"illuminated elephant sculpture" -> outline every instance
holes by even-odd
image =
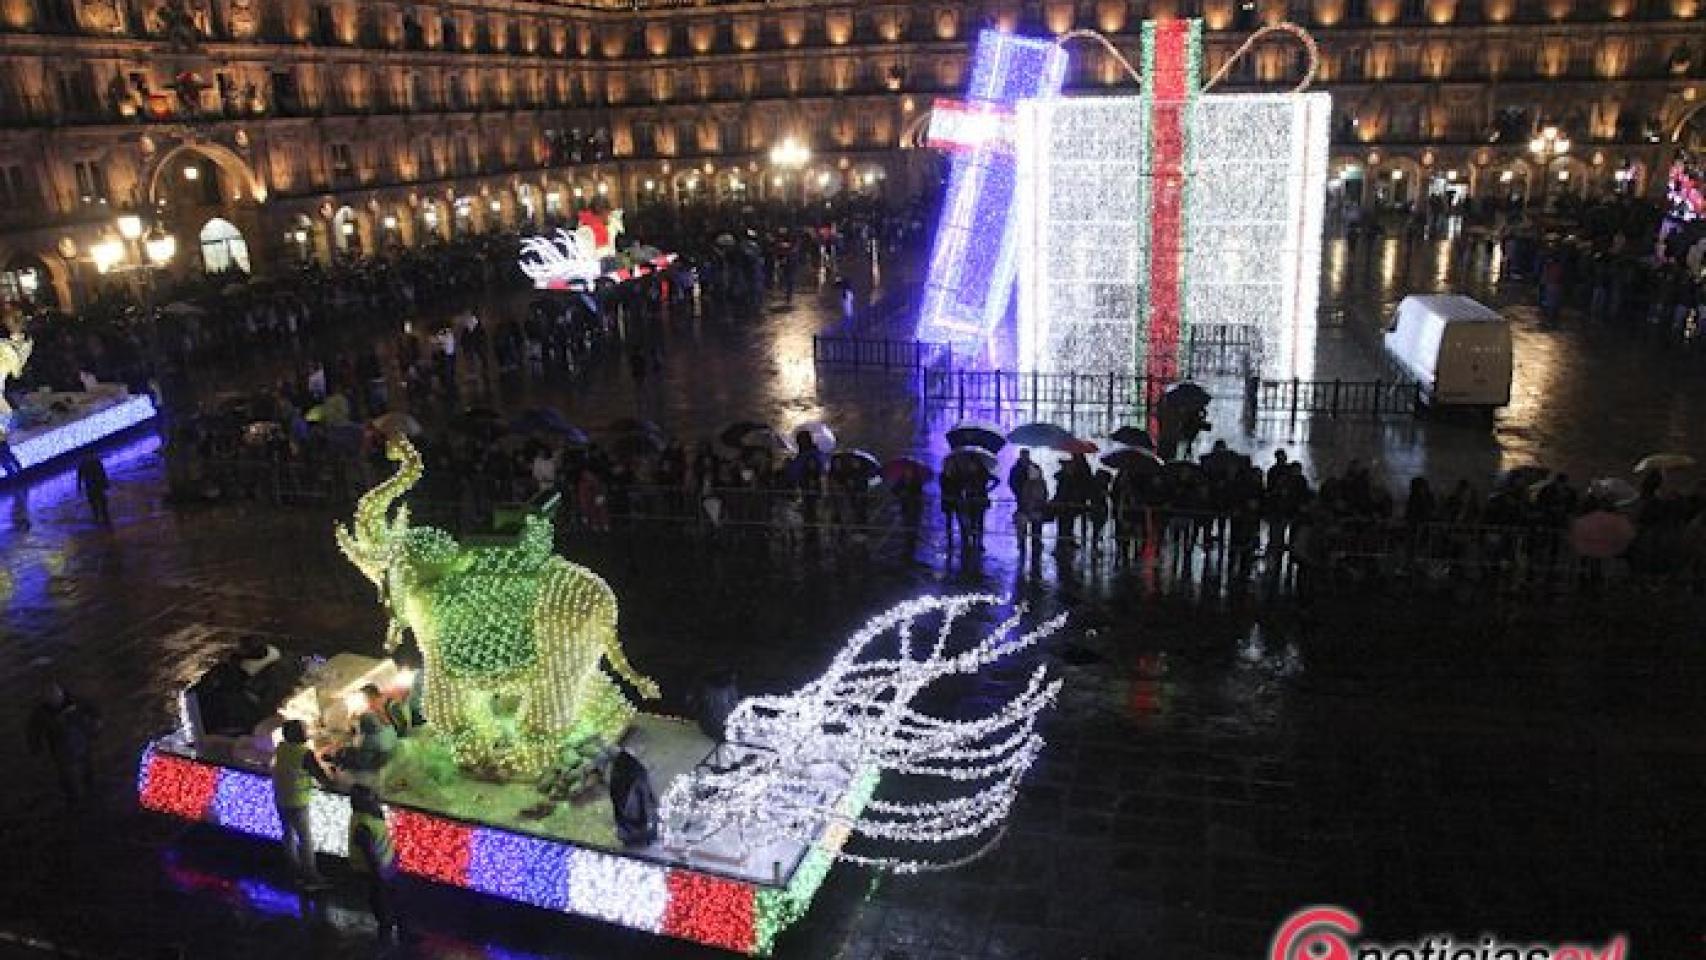
[[[410,526],[408,506],[395,503],[423,476],[422,458],[405,436],[389,439],[386,453],[400,469],[357,501],[353,527],[337,526],[340,550],[377,586],[391,619],[385,646],[395,650],[405,626],[413,632],[423,659],[423,708],[431,728],[447,739],[458,764],[472,773],[509,778],[536,776],[554,764],[567,742],[592,735],[614,743],[626,728],[636,709],[600,666],[603,660],[646,699],[659,697],[658,687],[627,662],[617,636],[617,601],[601,577],[552,553],[553,527],[547,515],[527,516],[518,542],[512,545],[464,546],[440,528]]]
[[[4,426],[9,420],[13,409],[5,398],[4,389],[7,381],[20,377],[29,360],[33,349],[33,341],[15,326],[10,336],[0,340],[0,426]]]

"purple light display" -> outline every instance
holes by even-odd
[[[524,835],[481,829],[473,832],[466,885],[477,891],[554,910],[566,910],[568,898],[568,877],[572,851],[563,844]]]
[[[1017,169],[1014,153],[998,144],[982,144],[955,155],[952,162],[948,191],[935,239],[918,328],[920,340],[979,346],[1005,317],[1015,283],[1016,257],[1013,217]],[[1010,109],[1020,100],[1058,95],[1064,80],[1069,58],[1053,41],[1022,38],[988,29],[979,35],[967,99],[970,104]]]

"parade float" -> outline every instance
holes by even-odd
[[[634,245],[618,252],[616,240],[624,234],[624,215],[621,209],[612,210],[608,215],[589,209],[580,211],[575,231],[559,228],[550,236],[536,236],[523,239],[519,267],[538,291],[588,292],[601,282],[620,284],[668,269],[678,256],[644,245]]]
[[[152,419],[157,412],[150,396],[132,396],[123,385],[99,383],[87,378],[84,391],[38,390],[22,395],[15,409],[5,396],[6,382],[20,378],[33,352],[33,341],[15,324],[9,336],[0,340],[0,437],[8,444],[22,471],[76,452]]]
[[[1143,23],[1136,66],[1114,42],[1093,31],[1072,31],[1049,41],[987,30],[979,39],[966,99],[936,102],[928,142],[954,157],[919,317],[919,337],[973,355],[992,355],[1003,340],[1013,352],[1008,359],[1022,371],[1135,375],[1166,383],[1187,374],[1182,357],[1192,328],[1246,328],[1247,339],[1260,347],[1255,373],[1278,378],[1310,378],[1318,294],[1331,103],[1328,94],[1308,91],[1318,64],[1315,43],[1306,30],[1283,23],[1255,32],[1205,83],[1201,78],[1202,26],[1198,19]],[[1269,39],[1300,44],[1305,54],[1303,79],[1287,93],[1214,93],[1253,46]],[[1100,43],[1107,80],[1123,72],[1139,84],[1136,96],[1062,97],[1068,43]]]
[[[369,684],[404,698],[417,687],[424,722],[403,739],[394,759],[374,775],[339,774],[340,782],[366,782],[380,789],[402,873],[543,908],[752,954],[768,954],[782,931],[803,915],[834,864],[843,860],[904,873],[950,866],[979,856],[997,844],[1020,781],[1044,745],[1034,726],[1060,688],[1040,664],[997,683],[984,675],[992,663],[1017,658],[1063,625],[1061,616],[1024,630],[1022,611],[997,620],[998,597],[919,598],[884,612],[848,639],[821,676],[793,693],[741,699],[714,728],[636,708],[635,701],[656,701],[661,691],[630,664],[619,643],[616,596],[599,576],[554,554],[549,510],[530,515],[515,538],[462,544],[442,530],[412,524],[401,499],[422,476],[422,459],[404,436],[387,444],[399,470],[360,499],[352,525],[336,530],[342,551],[376,587],[389,618],[388,649],[411,636],[420,653],[419,673],[388,660],[343,653],[292,674],[273,711],[253,726],[219,735],[210,731],[194,695],[181,698],[179,728],[147,746],[137,782],[143,808],[263,838],[282,836],[267,768],[277,731],[286,718],[304,722],[317,753],[335,759]],[[350,804],[342,790],[316,790],[310,810],[316,847],[326,855],[345,857]],[[624,819],[633,811],[616,804],[618,768],[636,766],[655,787],[655,830]],[[967,712],[954,696],[955,678],[995,708]]]

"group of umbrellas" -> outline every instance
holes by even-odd
[[[1579,556],[1591,559],[1611,559],[1624,555],[1638,535],[1633,520],[1625,510],[1640,497],[1636,487],[1628,480],[1616,476],[1593,480],[1588,487],[1588,494],[1600,502],[1600,506],[1571,520],[1568,532],[1571,548]],[[1697,465],[1694,457],[1680,453],[1656,453],[1643,458],[1633,466],[1633,473],[1638,476],[1654,473],[1666,474],[1691,469]],[[1501,480],[1506,489],[1535,493],[1551,480],[1553,472],[1542,466],[1523,466],[1507,471]]]
[[[964,421],[948,431],[946,436],[953,449],[944,464],[945,468],[959,459],[969,465],[976,464],[992,474],[996,464],[996,455],[1009,444],[1020,447],[1053,450],[1064,454],[1091,456],[1100,453],[1100,463],[1117,471],[1148,475],[1158,474],[1171,467],[1156,453],[1154,440],[1146,429],[1135,426],[1124,426],[1113,432],[1109,439],[1112,443],[1105,453],[1097,443],[1076,436],[1066,429],[1055,424],[1036,422],[1024,424],[1003,433],[999,427],[980,421]]]

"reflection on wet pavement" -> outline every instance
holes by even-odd
[[[984,560],[859,561],[843,550],[757,550],[663,534],[567,541],[565,551],[606,575],[620,596],[627,652],[665,687],[670,712],[709,666],[734,666],[748,692],[788,690],[816,673],[847,632],[890,603],[924,591],[991,590],[1030,604],[1039,617],[1066,608],[1074,626],[1047,651],[1067,687],[1044,732],[1049,741],[998,853],[957,873],[891,879],[844,867],[779,950],[797,958],[1258,957],[1282,917],[1307,903],[1339,903],[1358,911],[1385,940],[1440,931],[1521,939],[1628,932],[1642,955],[1678,956],[1699,946],[1698,884],[1706,823],[1699,813],[1706,662],[1694,597],[1669,594],[1513,608],[1475,593],[1355,595],[1326,604],[1275,603],[1142,563],[1131,571],[1047,557],[1037,579],[1018,568],[1004,541]],[[335,509],[239,504],[169,510],[160,505],[158,445],[147,438],[109,452],[117,527],[94,527],[65,476],[8,492],[0,683],[15,735],[0,737],[0,759],[15,776],[0,798],[0,930],[92,956],[333,957],[373,956],[372,928],[352,884],[320,903],[297,897],[275,848],[136,814],[129,784],[141,740],[171,723],[175,688],[242,635],[257,634],[294,652],[379,648],[381,622],[371,589],[336,553],[329,535]],[[1472,266],[1467,288],[1508,310],[1519,326],[1518,400],[1494,429],[1428,421],[1241,424],[1236,413],[1214,419],[1238,447],[1287,445],[1321,471],[1353,455],[1377,459],[1395,487],[1411,471],[1481,476],[1515,462],[1554,463],[1581,477],[1615,470],[1654,448],[1699,448],[1689,361],[1620,330],[1540,329],[1520,287],[1488,285],[1484,260]],[[505,399],[546,398],[593,428],[641,408],[686,437],[710,435],[732,419],[829,420],[847,440],[885,453],[939,443],[903,379],[837,375],[811,367],[811,333],[844,323],[828,289],[750,318],[675,318],[654,392],[640,397],[614,355],[577,383],[508,385]],[[402,906],[417,935],[398,955],[443,958],[713,957],[716,953],[424,884],[405,883]],[[1348,377],[1396,296],[1457,283],[1458,257],[1435,243],[1385,239],[1370,250],[1333,242],[1320,351]],[[61,818],[50,777],[15,734],[43,657],[108,717],[96,754],[105,796],[98,816]]]

